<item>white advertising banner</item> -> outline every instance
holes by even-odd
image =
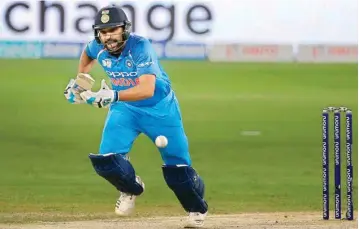
[[[358,45],[299,45],[298,49],[297,60],[299,62],[311,62],[332,63],[358,63]]]
[[[110,3],[118,3],[127,13],[133,24],[133,32],[147,37],[157,41],[173,40],[179,42],[201,42],[209,44],[221,42],[226,43],[282,43],[286,44],[313,43],[333,43],[350,44],[357,43],[358,25],[357,16],[358,0],[205,0],[201,1],[193,0],[134,0],[114,1],[102,0],[95,1],[73,0],[64,1],[12,0],[0,0],[0,40],[20,40],[67,41],[81,42],[88,41],[93,35],[91,28],[96,11]]]
[[[291,45],[255,44],[234,44],[230,45],[215,45],[208,49],[208,60],[215,62],[290,62],[294,60],[293,51],[293,46]]]

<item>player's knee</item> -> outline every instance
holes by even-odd
[[[165,164],[170,166],[183,165],[191,166],[192,161],[188,153],[187,154],[179,155],[172,156],[167,154],[163,154],[163,160]]]
[[[178,199],[183,207],[187,212],[199,212],[204,213],[208,211],[208,206],[204,198],[205,185],[202,179],[191,166],[170,166],[166,165],[162,167],[164,177],[167,184],[175,194]]]
[[[142,186],[138,182],[137,184],[136,178],[135,171],[131,163],[120,154],[106,154],[100,155],[90,154],[89,157],[96,172],[99,175],[105,179],[118,189],[119,191],[133,194],[134,195],[140,195],[144,191]]]

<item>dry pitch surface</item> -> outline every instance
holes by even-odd
[[[306,229],[312,229],[317,228],[324,229],[334,229],[338,228],[347,229],[358,228],[358,224],[357,219],[353,221],[339,220],[333,220],[325,221],[321,219],[321,213],[307,213],[289,212],[287,213],[248,213],[233,215],[208,215],[204,228],[218,229],[221,228],[270,229],[291,229],[295,228]],[[85,221],[41,223],[9,225],[11,224],[0,224],[0,229],[74,229],[84,228],[89,229],[116,229],[120,228],[133,229],[172,229],[183,228],[186,217],[154,217],[152,218],[124,218],[116,220],[101,220]]]

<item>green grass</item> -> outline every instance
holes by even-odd
[[[254,64],[191,62],[162,62],[169,75],[180,102],[194,166],[206,182],[206,193],[211,213],[231,213],[249,211],[321,211],[321,111],[323,107],[344,105],[354,109],[354,139],[357,139],[357,65],[281,64]],[[0,163],[0,213],[6,214],[38,212],[42,213],[89,214],[95,217],[112,213],[117,194],[116,190],[94,172],[87,155],[98,151],[106,111],[85,105],[69,105],[63,97],[64,88],[77,69],[77,61],[69,60],[0,60],[2,87],[0,91],[1,120],[0,131],[1,156]],[[156,214],[179,214],[183,212],[178,202],[163,180],[161,169],[162,162],[155,146],[143,135],[136,142],[130,155],[136,170],[146,183],[146,192],[137,201],[137,213],[141,215]],[[354,203],[357,203],[357,142],[354,142]],[[93,72],[99,88],[99,80],[106,75],[97,66]],[[260,131],[258,136],[242,135],[243,131]],[[0,215],[0,222],[22,220],[5,218]],[[332,195],[334,179],[331,172],[330,182]],[[343,175],[343,205],[344,209],[345,180]],[[335,198],[331,195],[331,207]],[[345,163],[343,151],[343,173]]]

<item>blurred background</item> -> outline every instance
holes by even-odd
[[[180,102],[194,166],[206,183],[206,196],[212,213],[225,213],[271,211],[315,211],[321,219],[322,200],[321,139],[321,113],[323,108],[330,106],[345,106],[352,109],[354,118],[353,138],[357,140],[358,80],[358,2],[353,0],[229,0],[191,1],[187,0],[157,1],[43,1],[29,0],[19,1],[1,0],[0,5],[0,46],[1,86],[0,165],[0,222],[20,222],[40,219],[45,220],[96,217],[113,217],[113,208],[118,195],[117,191],[93,171],[87,154],[97,152],[107,111],[84,105],[71,105],[64,99],[63,92],[69,80],[76,76],[79,57],[87,42],[93,39],[92,25],[95,14],[101,7],[111,3],[119,4],[124,8],[133,24],[132,32],[149,38],[171,80]],[[146,184],[146,192],[138,201],[136,215],[163,214],[183,214],[183,210],[163,180],[161,169],[162,162],[156,146],[142,134],[136,141],[130,154],[133,165]],[[353,143],[354,178],[354,203],[357,204],[357,141]],[[342,196],[343,216],[346,210],[345,191],[345,150],[343,146],[342,151]],[[334,152],[330,151],[330,206],[334,203],[333,157]],[[96,79],[96,89],[105,74],[97,64],[91,73]]]

